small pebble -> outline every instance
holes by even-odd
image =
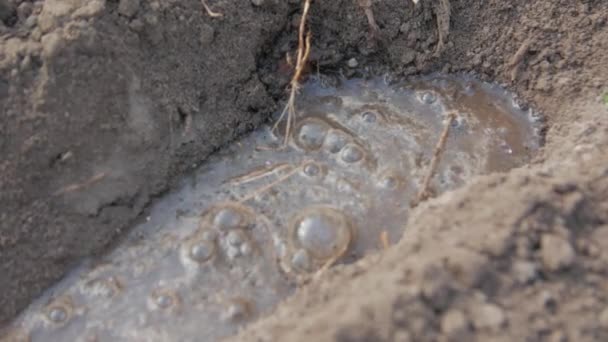
[[[541,239],[541,257],[544,267],[550,271],[556,271],[571,266],[575,259],[575,252],[569,241],[559,236],[548,234],[544,234]]]
[[[518,260],[513,264],[512,268],[515,278],[518,282],[522,284],[526,284],[532,282],[536,278],[537,274],[537,270],[535,264],[531,262]]]
[[[480,304],[472,309],[472,315],[473,325],[478,329],[490,329],[494,330],[499,328],[505,324],[506,320],[503,310],[499,307],[493,304],[484,303],[486,304]]]
[[[55,323],[61,323],[68,319],[68,315],[66,311],[66,310],[60,307],[55,307],[50,310],[48,314],[49,319]]]
[[[606,307],[599,315],[598,320],[600,325],[604,328],[608,329],[608,307]]]
[[[359,65],[357,60],[356,58],[352,58],[350,59],[349,59],[347,63],[348,67],[352,68],[356,68]]]
[[[466,317],[461,311],[457,310],[450,310],[442,317],[441,324],[441,329],[442,333],[448,336],[456,336],[464,332],[468,329],[468,322]]]

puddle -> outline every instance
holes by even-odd
[[[540,144],[539,125],[533,113],[521,109],[509,94],[495,86],[460,77],[431,77],[406,84],[386,85],[381,79],[344,81],[338,89],[325,87],[313,80],[306,84],[298,101],[300,115],[288,148],[278,149],[283,139],[266,126],[216,154],[178,188],[154,205],[146,222],[140,224],[116,250],[100,260],[89,262],[74,272],[30,307],[14,324],[15,331],[37,341],[210,341],[234,334],[242,326],[273,310],[277,303],[291,294],[301,282],[332,264],[352,262],[398,240],[408,218],[409,205],[425,174],[448,111],[457,111],[458,117],[452,125],[444,154],[432,183],[433,192],[440,193],[459,186],[475,175],[506,170],[526,163]]]

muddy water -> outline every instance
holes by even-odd
[[[398,240],[407,221],[409,206],[425,173],[448,112],[457,112],[432,188],[436,194],[458,187],[475,175],[506,170],[527,162],[539,145],[538,123],[533,113],[521,109],[509,95],[498,87],[465,78],[431,77],[404,84],[386,85],[382,79],[343,81],[337,88],[325,87],[314,79],[304,87],[298,101],[299,115],[288,147],[282,147],[283,136],[264,127],[216,154],[174,192],[167,195],[152,208],[149,215],[116,250],[100,260],[89,261],[37,301],[14,323],[15,335],[28,336],[34,341],[209,341],[233,334],[242,326],[271,311],[279,301],[288,296],[303,282],[334,264],[351,262]]]

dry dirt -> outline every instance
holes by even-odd
[[[608,106],[601,100],[608,87],[608,2],[600,0],[451,0],[451,29],[445,48],[436,55],[438,0],[420,0],[418,5],[402,0],[375,1],[372,6],[382,37],[372,40],[365,15],[355,0],[313,1],[310,16],[313,39],[311,67],[325,75],[363,76],[387,71],[402,76],[433,72],[473,72],[480,78],[504,83],[547,117],[546,145],[530,165],[502,174],[479,177],[465,187],[420,205],[412,214],[400,243],[377,255],[348,266],[338,266],[282,304],[274,315],[256,322],[235,338],[242,340],[413,341],[509,340],[526,341],[606,341],[608,334]],[[291,73],[283,57],[296,46],[300,1],[274,0],[208,0],[211,7],[225,16],[215,19],[206,14],[199,0],[166,1],[112,0],[0,0],[0,202],[0,322],[6,322],[82,258],[102,252],[134,222],[154,197],[166,190],[180,175],[202,162],[210,153],[267,118],[282,97]],[[346,67],[352,57],[359,63],[356,70]]]

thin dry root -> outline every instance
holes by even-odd
[[[511,71],[511,82],[515,81],[517,78],[520,64],[529,50],[534,37],[530,37],[525,40],[512,57],[509,62],[508,66]]]
[[[380,237],[380,241],[383,249],[387,249],[390,247],[390,243],[388,235],[388,232],[385,230],[381,232]]]
[[[229,183],[233,185],[238,185],[248,183],[265,177],[271,174],[280,172],[282,170],[291,168],[291,165],[284,163],[277,163],[279,164],[274,164],[268,167],[263,168],[254,170],[248,173],[243,175],[237,176],[230,180]]]
[[[374,38],[378,39],[380,36],[380,30],[375,20],[375,19],[372,8],[372,1],[370,0],[359,0],[359,6],[363,9],[367,19],[370,30]]]
[[[436,55],[440,54],[443,50],[450,30],[450,24],[451,8],[449,0],[440,0],[436,6],[436,13],[438,33],[438,43],[435,52]]]
[[[214,12],[209,6],[206,1],[207,0],[201,0],[201,2],[207,14],[211,17],[217,18],[219,17],[223,17],[223,14],[218,12]]]
[[[412,207],[416,206],[421,202],[429,198],[430,195],[429,190],[430,183],[435,173],[445,147],[446,142],[449,135],[449,130],[451,126],[453,121],[456,117],[456,113],[451,111],[448,115],[447,121],[437,144],[435,148],[428,172],[423,182],[420,190],[415,201],[412,203]]]
[[[290,171],[273,182],[260,188],[255,190],[250,194],[241,199],[238,203],[244,203],[269,190],[281,183],[285,181],[294,175],[299,171],[300,171],[305,163],[301,163],[301,164],[294,168]]]
[[[53,195],[56,196],[72,192],[77,191],[90,186],[105,178],[106,174],[105,172],[100,172],[84,182],[72,184],[64,187],[55,192]]]
[[[306,21],[308,14],[311,0],[304,0],[303,12],[299,27],[298,44],[295,71],[290,83],[290,94],[286,105],[277,122],[274,126],[273,131],[278,127],[278,125],[287,114],[287,119],[285,131],[284,145],[287,145],[291,132],[292,127],[295,126],[295,119],[296,115],[295,100],[297,92],[299,89],[299,81],[303,73],[310,54],[311,38],[311,34],[309,30],[305,35],[306,27]]]

